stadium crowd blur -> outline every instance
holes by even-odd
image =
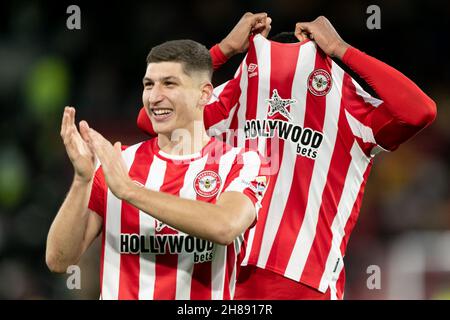
[[[450,62],[449,35],[450,7],[446,1],[377,1],[381,11],[381,30],[371,30],[366,27],[368,1],[280,0],[274,1],[256,0],[250,1],[198,0],[181,2],[145,1],[133,3],[116,1],[76,2],[9,1],[0,3],[0,103],[1,107],[0,202],[0,299],[97,299],[99,291],[99,242],[95,244],[80,261],[81,289],[68,290],[66,284],[69,274],[58,275],[50,273],[45,264],[44,252],[48,229],[70,185],[73,172],[59,135],[61,117],[65,104],[77,107],[77,120],[84,119],[111,140],[130,145],[147,137],[135,127],[135,119],[141,104],[142,82],[146,55],[152,46],[171,39],[190,38],[211,46],[222,39],[246,11],[267,11],[273,20],[271,34],[294,29],[295,22],[312,20],[319,15],[326,15],[347,42],[401,70],[437,102],[438,117],[431,126],[393,153],[377,155],[367,187],[359,220],[350,241],[346,257],[346,299],[450,299],[450,198],[449,194],[450,158]],[[77,4],[81,10],[81,30],[70,30],[66,28],[67,6]],[[243,55],[231,59],[213,78],[216,85],[232,77]],[[381,272],[381,288],[368,289],[371,266],[377,266]]]

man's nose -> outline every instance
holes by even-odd
[[[150,105],[150,106],[154,106],[161,102],[164,98],[164,96],[160,86],[155,84],[152,89],[148,97],[148,101]]]

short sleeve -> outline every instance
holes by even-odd
[[[107,190],[103,172],[101,165],[97,170],[95,174],[92,186],[88,208],[96,213],[104,219],[106,208],[106,194]]]
[[[242,193],[250,199],[255,207],[257,214],[261,206],[262,201],[270,179],[269,171],[265,160],[255,151],[247,151],[238,154],[229,174],[226,179],[223,192],[233,191]]]

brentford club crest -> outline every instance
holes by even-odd
[[[221,178],[216,172],[212,171],[203,171],[198,174],[194,180],[194,188],[196,192],[199,196],[208,198],[213,196],[217,194],[221,185]]]
[[[311,93],[317,96],[323,96],[327,94],[330,90],[332,86],[332,81],[331,77],[329,73],[323,69],[317,69],[312,72],[311,73],[308,78],[308,88]]]

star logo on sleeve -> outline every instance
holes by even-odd
[[[269,103],[270,109],[268,113],[269,116],[273,116],[276,113],[278,113],[290,121],[292,121],[292,117],[286,107],[298,101],[295,99],[282,99],[279,95],[276,88],[275,90],[274,88],[272,96],[270,99],[265,100]]]

